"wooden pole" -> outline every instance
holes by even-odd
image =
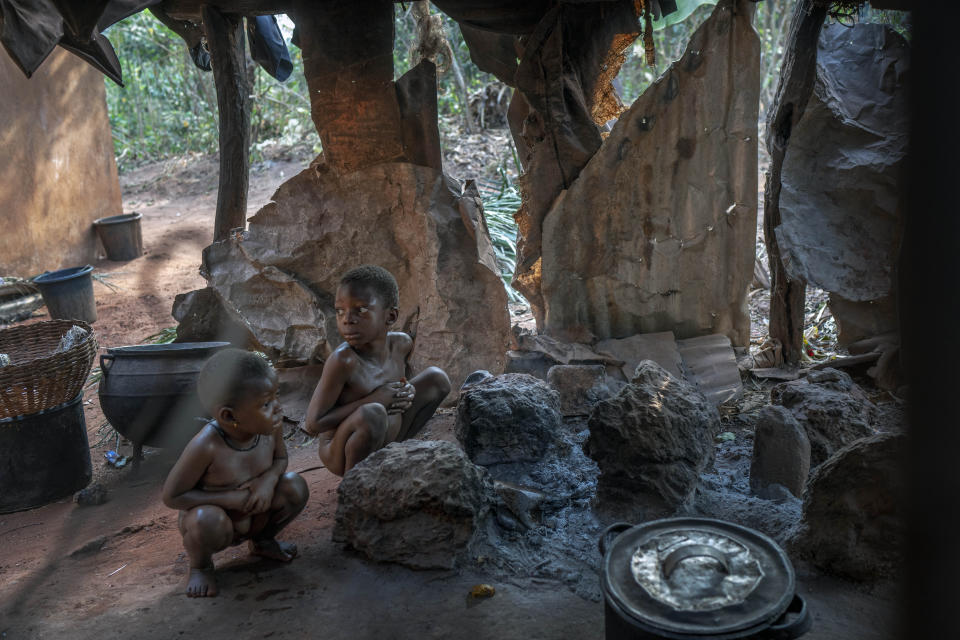
[[[826,14],[826,5],[809,0],[797,0],[791,22],[787,45],[775,99],[767,119],[766,143],[770,158],[764,197],[764,236],[768,254],[771,291],[769,326],[770,336],[782,342],[784,358],[789,362],[796,362],[801,358],[806,281],[789,278],[782,261],[780,249],[774,231],[781,222],[780,201],[782,167],[792,129],[802,115],[812,91],[816,72],[817,44]]]
[[[204,5],[202,12],[203,22],[211,57],[211,64],[216,87],[219,118],[219,137],[220,171],[218,196],[214,229],[214,242],[227,238],[231,229],[245,227],[249,176],[250,116],[249,94],[250,90],[246,69],[242,17],[238,15],[227,15],[210,5]]]

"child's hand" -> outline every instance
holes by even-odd
[[[401,385],[396,388],[392,403],[386,407],[388,414],[393,414],[402,413],[412,406],[413,401],[416,391],[415,387],[402,378],[400,382],[395,384]]]
[[[269,478],[258,476],[242,484],[239,488],[248,490],[249,494],[243,506],[242,511],[247,514],[254,515],[267,511],[271,505],[276,484]]]
[[[389,412],[391,407],[397,399],[397,394],[402,391],[403,385],[399,382],[390,382],[382,385],[374,390],[370,397],[371,401],[376,402],[383,405]]]
[[[242,513],[246,513],[245,505],[250,495],[250,491],[242,486],[235,490],[224,493],[217,504],[221,507],[228,510]]]

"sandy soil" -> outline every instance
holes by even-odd
[[[102,453],[116,445],[100,412],[94,385],[85,391],[86,415],[96,480],[109,492],[106,504],[83,507],[68,499],[30,511],[0,515],[0,638],[174,638],[201,634],[208,639],[261,637],[266,638],[603,638],[603,604],[580,598],[560,583],[526,577],[495,581],[496,596],[478,601],[467,596],[473,584],[493,581],[476,567],[447,572],[410,570],[397,566],[372,563],[330,541],[338,479],[320,468],[313,446],[299,437],[290,438],[291,470],[304,470],[312,494],[307,508],[281,537],[298,542],[301,557],[288,566],[247,557],[243,548],[228,549],[217,557],[222,594],[214,599],[190,600],[182,592],[187,566],[176,525],[176,514],[161,504],[158,493],[170,461],[151,450],[139,473],[106,467]],[[99,319],[95,325],[102,348],[137,343],[175,323],[169,313],[175,295],[204,285],[198,271],[201,250],[211,240],[216,194],[216,160],[195,158],[152,165],[123,176],[125,210],[142,212],[145,256],[125,264],[99,260],[94,267],[117,290],[95,283]],[[799,591],[808,599],[814,618],[813,640],[892,637],[895,596],[893,585],[863,587],[816,575],[799,566]],[[251,177],[250,215],[266,202],[277,186],[307,165],[307,157],[280,157],[254,167]],[[449,439],[452,416],[448,411],[429,425],[424,437]],[[121,444],[121,453],[130,454],[130,445]]]

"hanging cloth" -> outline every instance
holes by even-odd
[[[293,67],[292,61],[275,16],[271,15],[247,17],[247,27],[250,52],[253,59],[274,78],[281,82],[285,81],[291,74]]]

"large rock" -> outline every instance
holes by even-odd
[[[708,20],[694,33],[683,56],[626,111],[577,177],[558,197],[542,221],[542,264],[532,266],[542,274],[541,289],[545,311],[542,332],[567,340],[589,342],[593,338],[621,338],[639,333],[671,331],[680,339],[715,333],[726,334],[736,346],[747,345],[751,334],[745,294],[753,277],[757,206],[757,127],[760,81],[760,48],[748,3],[722,0]]]
[[[806,490],[801,523],[788,545],[791,554],[808,560],[823,570],[857,580],[897,576],[901,560],[901,549],[904,539],[904,485],[902,469],[902,458],[907,436],[896,433],[885,433],[858,440],[844,447],[813,472]]]
[[[415,568],[452,568],[467,550],[476,530],[489,509],[494,490],[485,470],[471,463],[457,446],[450,442],[412,440],[391,444],[375,452],[345,475],[338,488],[338,504],[332,537],[334,541],[346,543],[374,560],[395,562]]]
[[[562,421],[559,394],[543,381],[526,374],[505,374],[483,380],[465,388],[460,398],[454,430],[457,438],[472,461],[477,464],[487,466],[521,462],[534,463],[540,461],[558,438],[558,431]]]
[[[433,169],[404,163],[382,164],[338,177],[320,161],[279,187],[271,202],[250,219],[248,233],[210,245],[204,252],[203,271],[212,289],[240,315],[266,353],[276,361],[291,366],[322,360],[340,342],[331,305],[342,273],[362,263],[376,263],[392,271],[400,286],[399,319],[394,328],[410,333],[416,341],[409,361],[415,372],[435,364],[449,373],[455,389],[472,370],[502,371],[509,334],[509,320],[502,281],[498,277],[486,227],[474,191],[462,192],[459,184]]]
[[[599,403],[589,418],[590,435],[585,447],[589,456],[597,462],[601,472],[599,486],[602,491],[617,496],[635,495],[653,498],[654,502],[669,509],[683,508],[691,502],[700,475],[714,459],[713,437],[719,426],[719,412],[690,383],[672,376],[653,361],[644,361],[638,367],[633,380],[614,397]]]
[[[776,484],[784,487],[797,497],[802,497],[810,468],[810,443],[804,430],[788,410],[781,406],[769,405],[762,408],[759,413],[754,436],[753,451],[750,470],[750,485],[752,490],[762,496],[766,494],[770,486]]]
[[[783,162],[780,207],[782,221],[775,231],[785,267],[792,278],[801,278],[831,293],[830,306],[839,325],[841,342],[849,342],[897,328],[896,308],[892,300],[903,218],[903,180],[909,136],[908,79],[909,73],[909,43],[887,25],[858,23],[851,28],[835,25],[824,27],[818,45],[815,87],[800,120],[791,128],[789,150]]]
[[[226,341],[245,349],[257,348],[261,347],[243,318],[210,287],[179,294],[174,299],[172,315],[178,322],[176,342],[193,342]]]
[[[770,391],[773,404],[782,406],[788,410],[804,429],[810,443],[810,467],[818,466],[839,449],[852,441],[874,434],[874,429],[870,426],[874,419],[876,408],[861,389],[852,380],[849,375],[841,371],[829,368],[822,371],[810,371],[806,379],[779,384]]]

